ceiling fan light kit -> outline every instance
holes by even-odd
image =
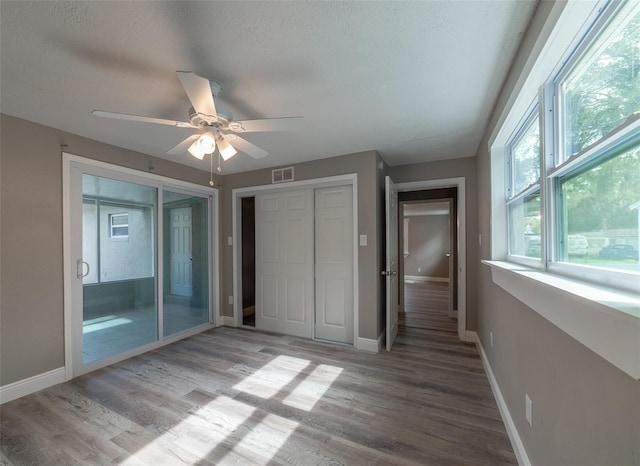
[[[218,142],[218,149],[221,156],[226,161],[232,157],[237,154],[237,151],[229,142],[222,138],[220,138]]]
[[[197,159],[202,160],[208,154],[212,154],[215,150],[216,145],[214,136],[209,132],[204,132],[197,140],[192,143],[188,149],[188,152]]]
[[[230,113],[216,109],[215,98],[221,90],[221,86],[217,83],[187,71],[177,71],[178,78],[184,89],[192,105],[188,113],[189,121],[187,122],[95,110],[92,112],[95,116],[185,128],[191,128],[204,131],[201,135],[195,134],[188,137],[167,152],[169,154],[180,154],[186,151],[199,160],[203,160],[207,154],[213,154],[217,144],[219,155],[226,161],[235,155],[239,149],[256,160],[269,154],[245,139],[227,132],[242,133],[296,130],[301,128],[304,121],[304,117],[293,117],[234,121]]]

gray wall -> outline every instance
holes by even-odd
[[[382,330],[379,317],[382,305],[377,288],[380,275],[378,271],[379,261],[379,215],[375,191],[377,186],[376,169],[379,156],[375,151],[365,152],[298,164],[294,165],[295,181],[353,173],[358,174],[358,234],[366,234],[368,238],[368,246],[358,248],[359,260],[358,270],[359,284],[359,324],[358,335],[363,338],[375,339]],[[232,189],[271,184],[272,169],[263,169],[254,171],[235,174],[225,175],[222,191],[221,243],[220,248],[222,261],[221,265],[223,306],[223,315],[233,316],[233,308],[228,302],[227,297],[233,295],[233,248],[227,245],[227,237],[232,236]]]
[[[0,299],[0,313],[2,324],[0,330],[0,385],[4,385],[64,366],[63,315],[63,296],[62,167],[61,144],[66,144],[67,152],[148,172],[151,163],[154,167],[153,173],[208,186],[209,173],[171,162],[108,145],[5,115],[0,115],[0,183],[1,217],[0,232],[2,259],[0,271],[1,294]]]
[[[404,257],[403,264],[404,275],[438,278],[449,278],[449,260],[445,255],[449,250],[449,215],[443,215],[426,215],[405,217],[408,222],[408,256]]]
[[[475,158],[461,158],[449,160],[408,165],[389,168],[390,175],[395,183],[399,183],[430,180],[435,180],[460,177],[465,177],[466,229],[466,239],[467,251],[466,269],[467,273],[466,280],[467,285],[466,308],[466,329],[472,330],[476,329],[477,289],[477,266],[478,259],[476,246],[478,237],[477,226],[476,181],[476,171]]]
[[[475,280],[478,284],[477,331],[529,457],[534,465],[625,465],[640,464],[640,382],[634,380],[573,339],[497,286],[492,282],[489,269],[477,260],[473,262]],[[494,128],[537,37],[550,13],[553,2],[542,1],[538,9],[505,85],[477,155],[477,193],[478,223],[483,240],[478,259],[490,259],[491,195],[490,157],[488,150],[488,139]],[[533,425],[529,426],[525,419],[524,401],[527,392],[533,400]],[[494,348],[489,345],[489,331],[494,333]],[[468,244],[475,249],[477,242]]]

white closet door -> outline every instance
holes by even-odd
[[[316,309],[315,338],[353,344],[354,331],[353,326],[354,317],[353,300],[353,220],[352,189],[351,185],[328,188],[316,189],[315,194],[315,259]]]
[[[313,304],[313,211],[313,190],[267,194],[256,196],[256,328],[263,330],[310,338],[312,334]]]

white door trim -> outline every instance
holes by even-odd
[[[74,363],[77,363],[77,355],[74,359],[74,351],[78,353],[78,348],[74,346],[73,338],[74,324],[73,296],[74,290],[72,276],[75,270],[75,265],[72,255],[77,247],[72,240],[73,231],[71,222],[72,202],[72,170],[84,167],[98,176],[108,176],[117,173],[123,181],[140,182],[158,188],[160,201],[163,189],[206,197],[209,199],[209,230],[210,234],[209,255],[209,287],[210,323],[179,334],[166,337],[161,336],[157,342],[101,360],[94,364],[86,366],[85,372],[96,369],[181,339],[214,326],[215,322],[221,320],[218,300],[213,298],[219,296],[219,261],[213,259],[219,256],[218,244],[219,230],[218,214],[219,210],[219,196],[218,189],[200,185],[87,158],[69,153],[62,152],[63,172],[63,268],[65,367],[65,380],[69,380],[78,374],[74,374]],[[162,229],[158,228],[158,244],[162,244]],[[158,261],[162,260],[162,248],[157,249]],[[161,220],[163,210],[159,209],[157,221]],[[162,277],[159,270],[157,278],[161,284]],[[161,311],[158,318],[162,318]]]
[[[466,212],[465,181],[464,177],[451,178],[400,183],[396,183],[398,192],[405,192],[431,189],[457,187],[457,212],[458,234],[456,247],[458,252],[458,277],[457,281],[458,289],[458,309],[453,312],[457,312],[458,320],[458,336],[460,340],[468,342],[466,328],[466,270],[467,266],[466,257]]]
[[[354,344],[357,348],[358,334],[358,319],[359,311],[358,304],[359,300],[358,296],[358,211],[357,204],[358,196],[357,173],[304,180],[272,185],[263,185],[232,189],[232,233],[233,255],[233,326],[242,328],[242,279],[241,260],[242,256],[241,225],[241,198],[252,197],[260,194],[315,188],[350,185],[352,186],[353,206],[353,288],[354,330]]]

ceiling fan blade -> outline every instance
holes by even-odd
[[[250,120],[232,121],[229,125],[229,130],[240,133],[243,132],[258,132],[281,131],[289,131],[302,129],[304,126],[304,117],[287,117],[283,118],[261,119]]]
[[[200,134],[193,134],[182,141],[174,147],[167,152],[167,154],[172,155],[182,154],[186,152],[193,142],[199,138]]]
[[[159,124],[183,128],[196,128],[191,123],[187,122],[178,121],[149,117],[110,112],[98,110],[93,110],[92,114],[99,117],[109,118],[133,121],[148,123]]]
[[[221,89],[218,84],[207,79],[199,76],[192,72],[177,71],[177,75],[191,102],[194,109],[197,113],[216,118],[217,114],[214,101],[214,95]]]
[[[236,135],[228,134],[224,137],[227,141],[231,142],[233,147],[241,151],[255,159],[259,159],[265,157],[269,153],[246,140]]]

